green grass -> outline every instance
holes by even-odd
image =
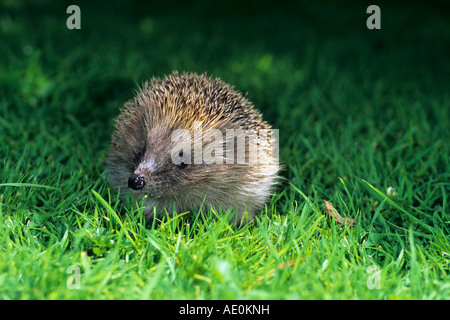
[[[0,218],[0,299],[450,299],[450,156],[450,41],[450,24],[443,12],[449,8],[443,0],[430,3],[381,4],[382,30],[370,31],[365,27],[366,3],[345,1],[338,5],[330,1],[293,3],[284,7],[266,2],[226,2],[216,5],[157,2],[147,6],[138,3],[93,5],[81,0],[82,30],[67,30],[65,26],[67,3],[7,1],[0,6]],[[139,84],[153,76],[161,76],[174,70],[204,72],[220,77],[245,92],[274,127],[280,129],[280,157],[286,168],[283,175],[286,179],[254,223],[239,230],[229,226],[229,213],[187,214],[180,212],[173,218],[145,226],[140,209],[133,203],[122,204],[107,186],[105,164],[114,119],[121,104],[132,96]],[[330,219],[323,200],[330,201],[341,216],[355,219],[356,227],[343,226]],[[80,268],[80,289],[69,289],[73,276],[71,265]]]

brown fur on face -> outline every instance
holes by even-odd
[[[194,162],[194,149],[197,142],[207,151],[212,140],[204,137],[215,128],[224,134],[227,129],[258,130],[272,128],[263,121],[260,114],[246,98],[219,79],[212,79],[204,75],[174,73],[162,79],[153,79],[150,83],[146,83],[134,99],[126,103],[115,123],[115,130],[112,136],[111,151],[108,160],[109,182],[113,189],[120,192],[120,197],[123,202],[130,191],[134,200],[142,201],[145,206],[144,212],[146,219],[162,213],[166,209],[169,214],[173,213],[174,204],[177,212],[198,210],[204,201],[203,209],[211,207],[218,212],[220,206],[223,212],[230,208],[237,210],[238,222],[245,215],[252,219],[256,211],[261,210],[264,204],[271,196],[273,187],[276,183],[279,164],[268,154],[258,155],[258,164],[237,164],[215,163],[211,164]],[[185,129],[193,138],[200,122],[203,130],[203,140],[189,141],[191,148],[191,163],[174,164],[172,154],[187,146],[187,142],[173,139],[174,130]],[[130,189],[128,180],[138,176],[144,186],[138,190]],[[248,159],[249,145],[254,142],[246,141],[246,159]],[[272,147],[269,142],[264,148],[268,150]],[[226,153],[224,140],[223,158]],[[184,158],[190,155],[180,153]]]

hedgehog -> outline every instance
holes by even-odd
[[[143,213],[147,222],[164,214],[171,216],[176,212],[180,213],[211,209],[218,213],[231,212],[231,221],[242,225],[251,221],[270,199],[279,180],[279,173],[277,130],[273,130],[249,100],[232,86],[219,79],[203,74],[173,72],[163,78],[154,78],[144,83],[133,99],[125,103],[115,121],[115,127],[111,139],[111,149],[107,159],[108,180],[112,189],[119,194],[120,201],[125,201],[129,195],[143,207]]]

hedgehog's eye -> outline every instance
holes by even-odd
[[[182,162],[176,163],[176,166],[182,169],[188,166],[189,165],[184,162],[184,161],[180,161]],[[181,158],[183,158],[183,151],[180,151],[178,155]]]
[[[177,163],[177,167],[178,167],[182,169],[188,166],[188,165],[183,162],[182,162],[178,164]]]

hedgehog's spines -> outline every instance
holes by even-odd
[[[129,191],[127,183],[128,177],[137,173],[145,177],[145,188],[131,193],[136,200],[144,200],[146,218],[153,216],[153,207],[158,207],[157,212],[171,207],[176,201],[176,208],[183,211],[198,209],[206,195],[205,207],[238,209],[240,217],[246,210],[250,210],[250,219],[256,211],[261,209],[270,196],[277,179],[278,164],[267,158],[255,165],[234,164],[192,165],[182,167],[174,165],[169,156],[174,143],[171,139],[171,135],[175,129],[188,129],[191,133],[200,122],[204,133],[211,129],[218,129],[223,133],[228,129],[258,130],[271,128],[247,98],[246,94],[241,93],[219,79],[214,79],[206,74],[184,73],[174,72],[163,78],[153,78],[148,82],[144,82],[135,98],[125,104],[115,123],[115,131],[112,137],[111,152],[108,158],[108,168],[111,186],[121,192],[120,196],[123,201]],[[269,143],[257,143],[264,148],[271,148]]]

